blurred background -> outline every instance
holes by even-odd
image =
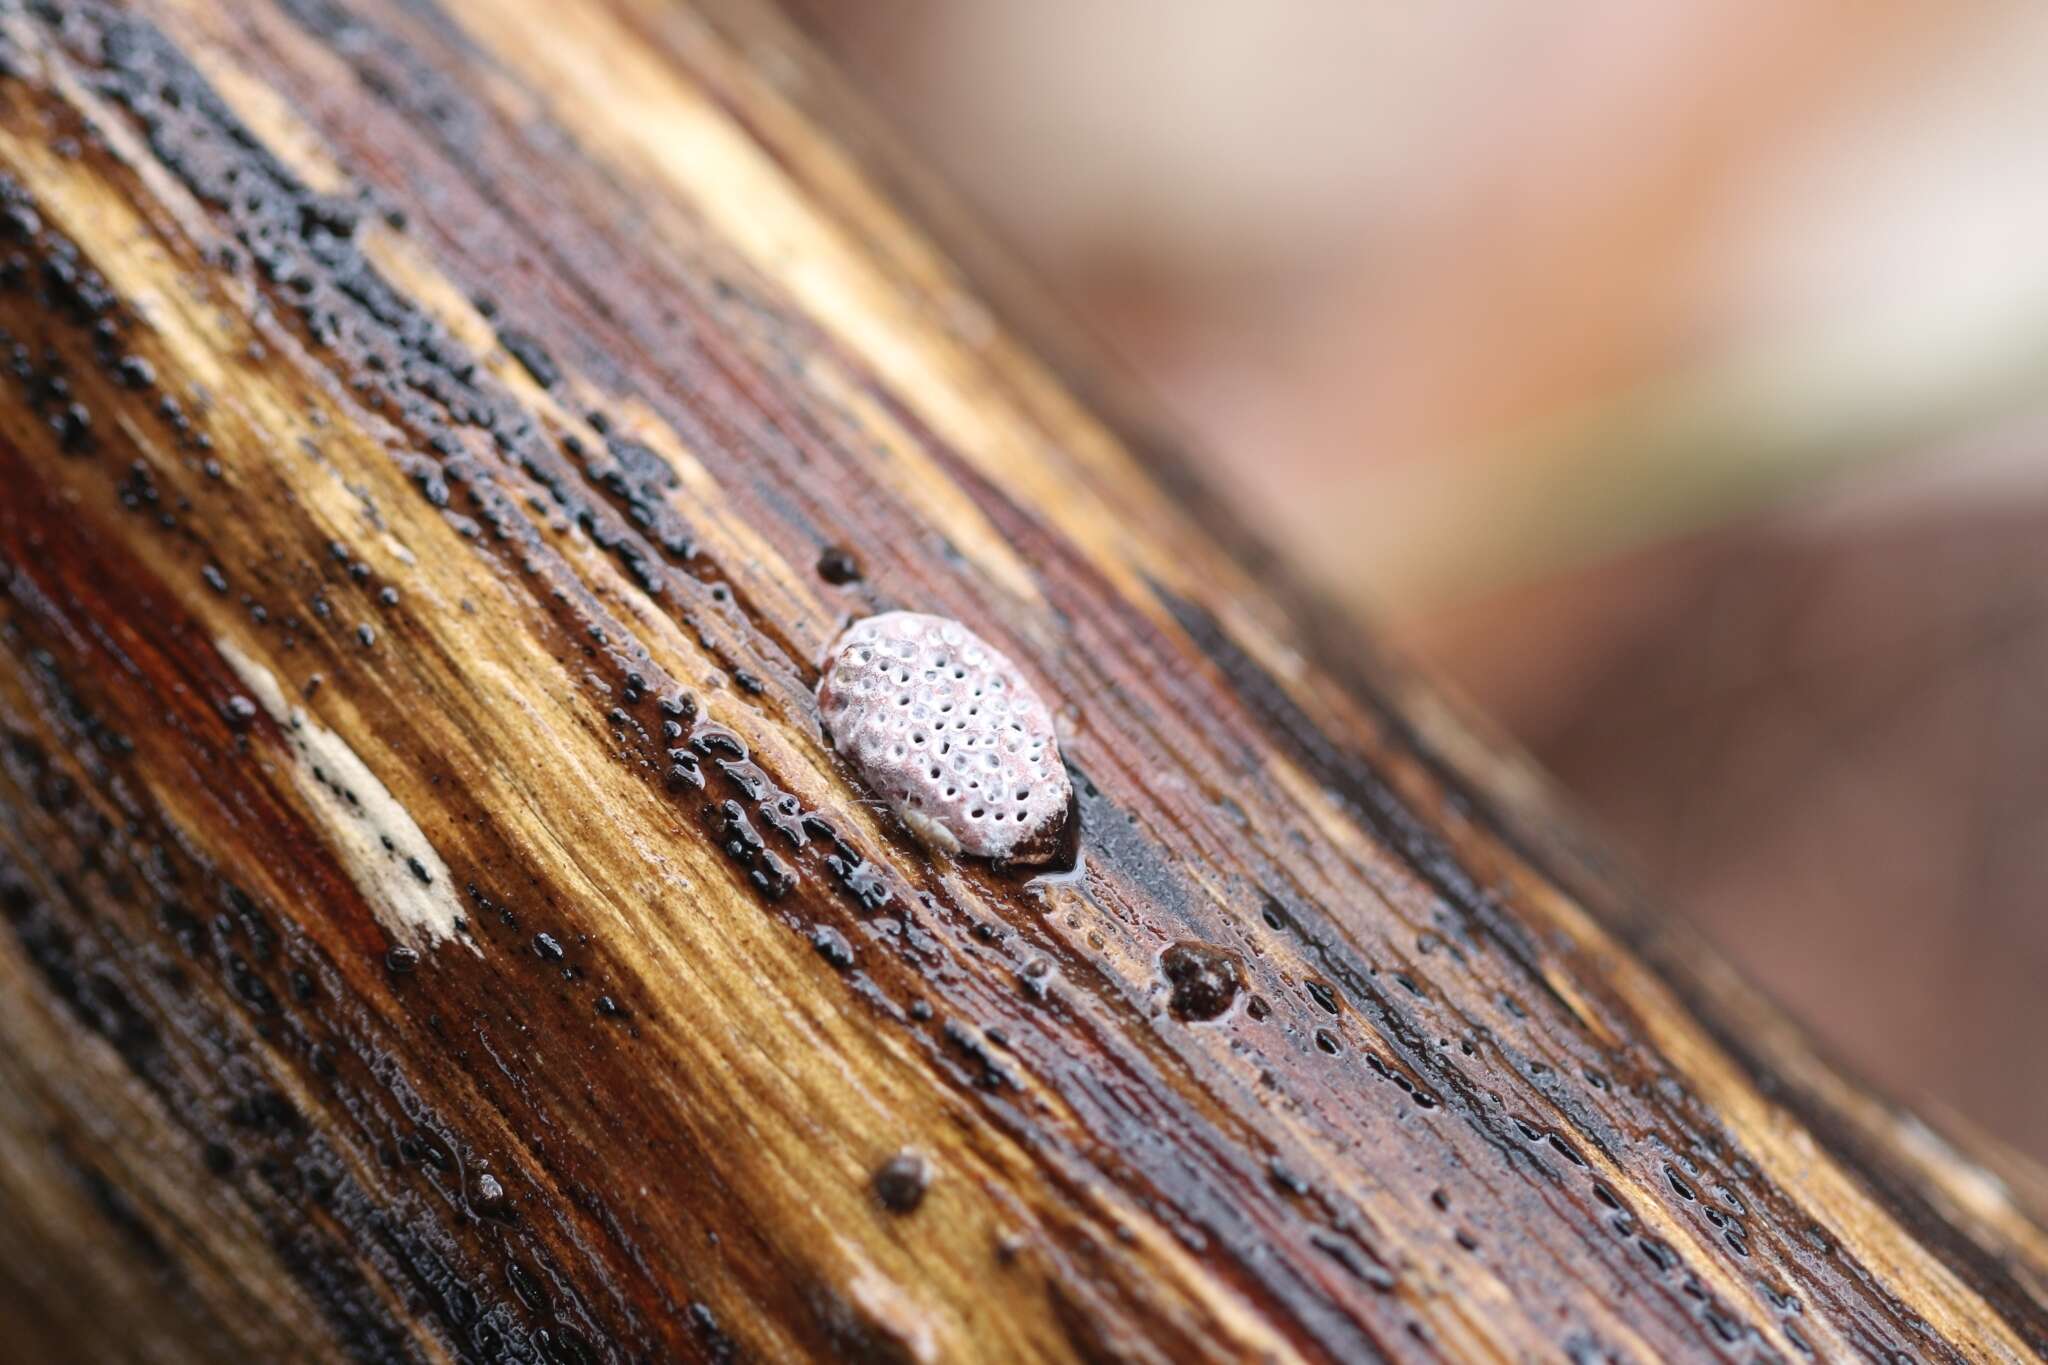
[[[1257,5],[1228,0],[797,0],[795,12],[894,124],[1193,434],[1214,478],[1329,591],[1371,616],[1512,730],[1579,795],[1669,905],[1691,917],[1853,1067],[1882,1086],[2048,1158],[2048,429],[2048,10],[2033,0],[1603,0]]]

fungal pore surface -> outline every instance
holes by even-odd
[[[924,843],[937,849],[1020,864],[1044,863],[1055,854],[1071,803],[1071,786],[1060,759],[1050,711],[1012,661],[958,622],[931,615],[893,611],[860,620],[841,634],[832,646],[818,690],[822,715],[833,745],[852,762],[862,779]]]

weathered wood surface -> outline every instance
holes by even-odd
[[[2026,1359],[2048,1351],[2043,1187],[2019,1162],[1970,1155],[1839,1077],[1678,931],[1637,913],[1527,775],[1385,660],[1345,657],[1211,505],[1191,504],[1000,327],[835,140],[843,97],[766,14],[637,0],[0,1],[0,317],[13,368],[0,418],[0,909],[0,1332],[17,1360],[879,1358]],[[849,617],[896,606],[957,616],[1013,654],[1059,706],[1087,855],[1077,875],[1035,881],[925,854],[872,806],[820,739],[810,692],[821,647]],[[1234,956],[1245,984],[1219,1018],[1181,1018],[1162,961],[1176,942]],[[819,572],[836,545],[860,576]]]

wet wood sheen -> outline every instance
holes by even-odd
[[[2015,1160],[1972,1154],[1843,1080],[1681,933],[1639,912],[1528,774],[1391,663],[1351,650],[1207,502],[1004,327],[885,194],[925,195],[772,14],[653,0],[0,0],[0,353],[0,1120],[0,1329],[13,1359],[788,1360],[2020,1360],[2048,1351],[2042,1184]],[[850,618],[892,608],[955,616],[1019,661],[1057,708],[1086,847],[1079,873],[1038,881],[924,853],[861,792],[821,738],[811,694],[823,645]]]

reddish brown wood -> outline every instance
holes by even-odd
[[[2041,1189],[2018,1165],[1993,1168],[1839,1078],[1677,931],[1637,911],[1529,773],[1261,569],[1222,509],[1178,495],[979,304],[831,133],[840,98],[769,16],[629,1],[70,1],[0,8],[0,312],[14,373],[0,420],[0,906],[0,1320],[47,1358],[1516,1358],[2019,1358],[2043,1352]],[[1014,657],[1058,709],[1084,861],[1051,879],[930,855],[880,810],[820,736],[812,694],[821,648],[849,618],[896,607],[957,617]]]

